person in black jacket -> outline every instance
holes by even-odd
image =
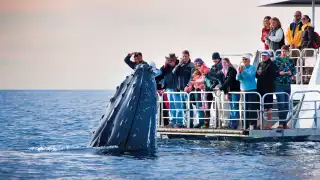
[[[184,92],[185,86],[186,88],[191,80],[192,75],[195,69],[193,62],[191,62],[190,55],[189,51],[185,50],[182,53],[182,59],[180,60],[178,65],[176,66],[175,67],[172,72],[175,76],[177,81],[177,91],[180,92]],[[180,102],[183,108],[183,117],[185,117],[185,114],[188,112],[185,112],[187,105],[185,102],[187,101],[187,97],[186,94],[182,93],[181,95],[180,93],[180,99],[184,102]],[[185,121],[184,124],[186,123]]]
[[[220,54],[218,52],[214,52],[212,55],[212,58],[213,64],[210,70],[205,76],[205,86],[206,91],[214,91],[214,88],[219,84],[221,84],[221,79],[219,79],[218,72],[222,69],[221,60]],[[212,105],[216,105],[215,104],[211,102],[213,101],[214,97],[211,93],[208,93],[207,95],[208,107],[210,109]],[[210,118],[212,116],[210,111],[207,111],[206,114],[206,118]],[[208,122],[205,122],[205,126],[208,127]]]
[[[277,74],[277,67],[275,63],[271,60],[268,52],[264,51],[261,55],[262,55],[262,60],[259,64],[257,68],[256,74],[257,82],[257,90],[261,96],[261,99],[267,93],[271,93],[275,92],[276,88],[275,85]],[[273,103],[273,95],[266,95],[264,98],[264,109],[267,110],[267,119],[270,120],[272,119],[272,106],[274,105],[269,103]],[[268,122],[266,125],[267,130],[271,128]]]
[[[145,64],[149,64],[148,63],[144,61],[142,57],[142,53],[140,52],[131,52],[133,53],[128,53],[128,54],[125,58],[124,60],[125,62],[130,68],[135,69],[136,66],[141,63]],[[133,54],[134,56],[134,61],[131,61],[130,59],[132,56]]]
[[[303,15],[302,19],[301,19],[303,24],[302,29],[302,36],[301,49],[310,48],[316,49],[315,44],[316,41],[317,43],[317,36],[314,31],[314,28],[311,23],[311,20],[308,15]],[[302,78],[303,84],[308,84],[310,80],[314,67],[303,67],[303,74],[306,75],[311,75],[309,76],[303,76]],[[309,50],[306,50],[302,56],[305,57],[310,57],[314,56],[314,52]],[[306,64],[306,59],[304,58],[302,58],[302,66],[305,66]]]
[[[178,91],[177,83],[177,79],[174,73],[173,72],[174,68],[179,64],[179,60],[177,58],[174,53],[170,53],[168,57],[164,57],[166,58],[165,63],[160,69],[161,73],[158,77],[157,75],[156,80],[157,82],[163,79],[164,79],[165,83],[166,90],[164,91],[168,92],[168,98],[170,106],[170,115],[172,118],[169,125],[168,126],[169,128],[173,127],[174,128],[180,128],[184,127],[183,120],[183,107],[181,103],[181,98],[180,94],[173,93]]]
[[[187,86],[191,79],[191,77],[195,69],[194,65],[191,61],[189,52],[186,50],[182,52],[182,58],[179,62],[179,63],[173,70],[173,75],[174,73],[177,79],[177,87],[180,92],[183,92],[185,87],[187,87]]]
[[[314,27],[312,27],[311,20],[308,15],[303,15],[302,19],[301,19],[303,24],[302,29],[302,38],[301,47],[302,49],[307,48],[315,48],[313,44],[314,41],[315,43],[315,36],[316,38],[314,31]]]
[[[239,122],[240,115],[239,112],[239,108],[240,94],[232,93],[233,92],[240,92],[240,82],[236,79],[237,71],[230,62],[231,61],[227,58],[223,58],[222,61],[222,69],[219,74],[219,76],[222,76],[222,83],[218,85],[219,90],[224,92],[226,100],[230,100],[230,108],[231,110],[229,119],[233,119],[234,120],[230,120],[229,127],[229,128],[233,129],[237,129]]]
[[[213,64],[210,70],[210,71],[207,76],[209,79],[213,81],[213,88],[214,88],[219,84],[221,84],[221,82],[218,75],[217,74],[221,71],[222,67],[221,58],[219,53],[218,52],[214,52],[212,55]]]

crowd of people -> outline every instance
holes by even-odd
[[[250,63],[253,57],[249,54],[242,55],[242,63],[239,67],[235,68],[227,57],[221,58],[218,52],[212,53],[212,60],[213,64],[210,69],[201,58],[196,58],[193,62],[190,58],[190,54],[188,50],[184,50],[180,60],[174,53],[170,53],[166,58],[164,65],[158,70],[153,62],[149,63],[145,62],[142,57],[142,53],[138,52],[128,54],[125,61],[133,70],[137,64],[144,63],[149,64],[154,69],[158,92],[162,94],[166,92],[163,97],[163,108],[168,109],[162,111],[164,125],[169,128],[183,128],[187,126],[186,122],[187,105],[190,109],[190,120],[193,120],[196,115],[192,109],[195,108],[199,120],[197,124],[191,121],[190,127],[195,128],[208,128],[211,115],[210,107],[217,104],[213,104],[215,96],[211,92],[223,92],[224,95],[214,101],[219,101],[217,109],[222,109],[229,108],[228,113],[221,113],[225,117],[219,117],[224,128],[237,129],[242,128],[247,130],[251,124],[255,128],[260,128],[259,120],[260,100],[258,93],[262,98],[265,94],[279,92],[276,95],[278,104],[279,128],[287,128],[287,116],[289,108],[289,96],[291,93],[291,85],[296,73],[296,63],[290,56],[290,49],[316,48],[316,34],[310,22],[310,18],[306,15],[302,15],[300,11],[297,11],[294,16],[294,22],[291,23],[285,37],[278,18],[266,16],[264,19],[264,25],[261,40],[264,43],[265,51],[261,53],[261,61],[256,67]],[[264,109],[268,120],[272,119],[273,95],[266,95],[264,99]],[[246,122],[241,125],[240,120],[239,106],[240,96],[240,92],[246,92],[244,96],[245,106],[245,116]],[[268,49],[275,50],[281,49],[281,54],[272,61]],[[175,92],[198,92],[186,97],[185,93],[172,93]],[[270,129],[272,126],[267,123],[263,128]],[[129,60],[134,55],[134,61]],[[190,106],[185,103],[190,101]],[[229,103],[220,103],[224,101]]]
[[[264,17],[263,22],[263,26],[262,31],[261,40],[264,44],[265,50],[271,50],[275,51],[281,48],[285,43],[290,46],[291,49],[298,49],[311,48],[318,49],[320,45],[320,41],[318,33],[314,32],[314,27],[312,26],[310,17],[307,15],[302,15],[301,11],[296,11],[294,15],[294,21],[289,25],[285,34],[280,21],[276,16],[272,18],[269,16]]]

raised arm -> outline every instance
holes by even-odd
[[[172,73],[177,75],[181,72],[180,71],[182,64],[180,63],[176,66],[175,67],[172,71]]]
[[[256,76],[256,68],[255,66],[251,66],[249,70],[248,71],[244,71],[239,74],[238,76],[242,79],[247,79],[248,77],[248,79],[257,77]]]
[[[136,65],[135,63],[130,60],[130,59],[132,55],[132,53],[130,53],[125,57],[124,61],[130,68],[134,69]]]

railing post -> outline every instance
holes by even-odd
[[[186,116],[187,120],[187,128],[190,128],[190,122],[191,124],[190,119],[190,112],[191,114],[190,105],[190,95],[188,92],[187,97],[187,103],[186,101],[187,105],[186,104],[187,111],[186,109],[187,113],[187,118]]]
[[[246,94],[244,93],[243,101],[244,103],[244,112],[243,110],[244,114],[244,116],[243,123],[244,121],[243,126],[245,130],[246,128]]]
[[[259,96],[260,98],[260,114],[259,112],[260,116],[259,118],[260,122],[260,130],[264,129],[263,128],[263,123],[264,117],[263,119],[264,106],[264,102],[265,94],[261,99],[261,96]]]
[[[161,94],[161,105],[160,103],[161,109],[161,113],[160,111],[161,115],[161,127],[164,127],[164,122],[163,113],[164,109],[163,111],[164,107],[163,105],[164,103],[163,98],[163,94],[166,92],[163,92],[162,96]]]
[[[299,61],[300,71],[300,76],[301,74],[300,79],[300,84],[303,84],[303,59],[300,55]]]
[[[315,109],[314,118],[315,118],[314,121],[316,126],[314,127],[318,128],[319,128],[318,118],[319,120],[317,113],[317,101],[315,101],[314,104],[314,111]]]

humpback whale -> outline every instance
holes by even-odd
[[[156,125],[157,103],[157,97],[155,77],[152,67],[147,64],[139,64],[134,68],[134,73],[129,76],[118,86],[114,95],[109,101],[106,112],[101,118],[99,124],[93,133],[90,145],[91,147],[114,146],[122,150],[156,150],[156,132],[157,134]]]

